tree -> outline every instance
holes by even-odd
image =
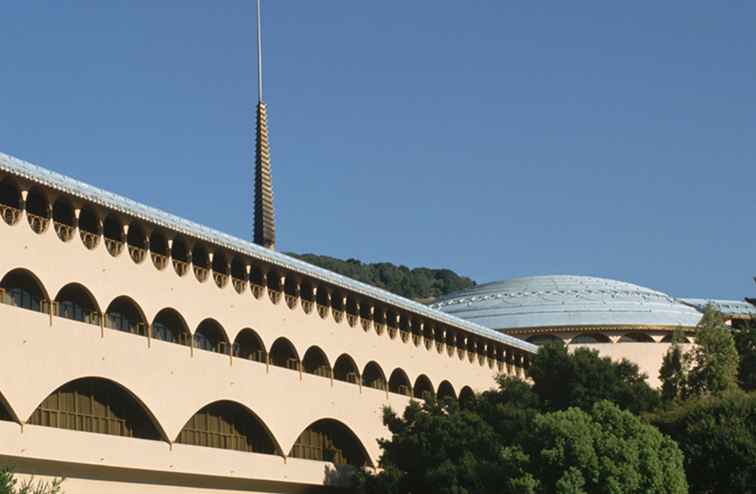
[[[709,305],[704,309],[704,314],[696,329],[695,343],[691,355],[692,366],[688,379],[688,385],[692,393],[699,395],[717,394],[737,388],[739,358],[732,331],[726,325],[723,316],[713,306]]]
[[[738,380],[741,388],[747,391],[752,391],[756,390],[756,325],[752,322],[744,327],[734,330],[735,345],[739,355],[740,361],[738,376]]]
[[[659,377],[662,383],[661,393],[663,399],[668,401],[683,399],[687,397],[689,393],[688,386],[688,376],[690,369],[690,355],[683,349],[682,344],[684,340],[684,334],[680,330],[674,332],[672,344],[665,355],[662,362],[659,373]]]
[[[650,421],[677,442],[685,456],[685,467],[691,493],[738,493],[743,494],[756,493],[756,394],[737,390],[721,396],[711,396],[693,399],[668,410],[649,417]]]
[[[3,468],[0,472],[0,494],[63,494],[62,487],[63,479],[55,479],[50,482],[40,481],[36,481],[33,477],[19,483],[10,470]]]

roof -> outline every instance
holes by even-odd
[[[756,308],[747,301],[706,299],[696,298],[685,298],[680,300],[684,303],[691,306],[702,312],[707,305],[711,304],[721,313],[726,317],[735,318],[751,318],[756,319]]]
[[[701,318],[701,313],[664,293],[625,282],[587,276],[551,275],[518,278],[485,284],[444,298],[431,306],[445,312],[497,330],[534,328],[581,327],[625,327],[629,326],[650,327],[694,327]]]
[[[521,340],[436,310],[383,290],[318,267],[278,252],[273,251],[227,234],[104,190],[0,152],[0,170],[18,176],[46,187],[60,191],[124,214],[194,238],[202,240],[274,265],[284,269],[305,275],[439,322],[453,326],[479,336],[495,340],[534,354],[538,348]]]

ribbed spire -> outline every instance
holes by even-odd
[[[255,183],[254,239],[254,243],[270,249],[275,249],[275,223],[271,174],[270,167],[270,154],[267,121],[267,112],[265,103],[261,100],[257,106],[256,158]]]

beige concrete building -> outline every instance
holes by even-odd
[[[456,398],[492,387],[497,373],[524,376],[534,345],[351,280],[275,252],[117,196],[0,153],[0,325],[5,336],[0,351],[0,464],[13,465],[19,473],[66,477],[66,493],[111,493],[314,492],[334,490],[350,467],[376,465],[379,454],[377,439],[387,435],[380,416],[385,405],[401,411],[411,399],[422,399],[429,394]]]

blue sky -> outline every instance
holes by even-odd
[[[682,296],[734,298],[756,295],[752,276],[756,274],[756,39],[754,2],[541,2],[390,0],[384,2],[267,0],[264,4],[266,99],[269,107],[275,195],[280,249],[419,266],[448,267],[481,281],[535,274],[588,274],[626,280]],[[0,11],[0,150],[247,239],[251,234],[253,119],[256,100],[254,1],[131,1],[127,2],[6,0]]]

